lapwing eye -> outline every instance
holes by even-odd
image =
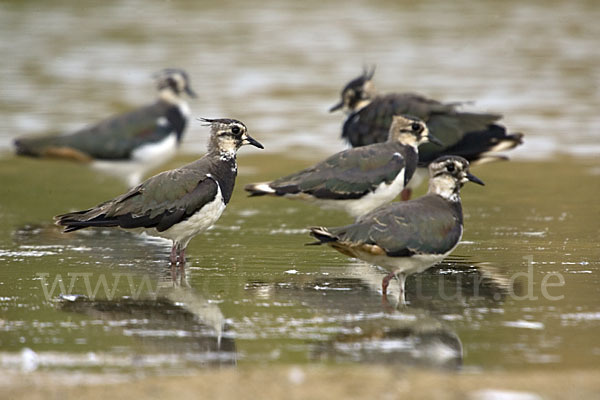
[[[447,167],[447,171],[450,172],[454,172],[455,168],[455,165],[453,164],[449,164]]]
[[[414,132],[418,132],[421,128],[421,125],[419,123],[415,122],[413,124],[412,122],[411,128]]]
[[[240,132],[240,128],[237,126],[235,126],[231,128],[231,132],[234,134],[239,134]]]

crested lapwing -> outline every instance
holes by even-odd
[[[404,303],[404,284],[406,276],[423,271],[442,260],[452,252],[461,238],[463,231],[463,216],[459,191],[465,182],[470,181],[483,185],[481,180],[469,173],[469,162],[460,156],[442,156],[431,163],[429,167],[430,176],[429,189],[427,195],[414,200],[384,205],[361,217],[353,224],[335,228],[313,227],[310,234],[318,239],[317,245],[325,243],[347,256],[354,257],[384,268],[390,272],[382,280],[382,290],[385,301],[390,278],[396,277],[400,285],[400,304]]]
[[[270,195],[305,200],[326,208],[342,209],[354,217],[362,215],[381,205],[392,201],[401,191],[412,176],[417,166],[418,152],[418,145],[428,141],[437,141],[429,132],[426,125],[419,119],[408,116],[395,116],[389,130],[388,139],[385,143],[377,143],[362,147],[350,149],[337,153],[314,166],[270,182],[250,184],[244,188],[253,196]]]
[[[197,96],[190,86],[190,79],[185,71],[178,69],[165,69],[155,74],[158,91],[158,99],[153,103],[125,113],[111,117],[70,134],[19,138],[15,140],[16,154],[37,157],[47,157],[68,159],[81,162],[91,163],[93,167],[126,179],[130,187],[139,183],[144,173],[160,164],[173,155],[182,139],[190,112],[189,107],[182,95],[185,93],[191,97]]]
[[[503,117],[499,114],[464,112],[458,110],[461,103],[444,103],[413,93],[392,93],[378,96],[372,80],[374,73],[374,67],[371,71],[365,70],[362,75],[350,81],[342,90],[340,102],[330,108],[330,112],[342,109],[347,115],[342,130],[342,136],[354,147],[362,146],[385,141],[394,115],[401,114],[409,114],[421,118],[427,125],[432,134],[442,142],[444,146],[435,146],[426,143],[419,146],[419,167],[408,186],[402,193],[402,199],[410,198],[412,189],[416,188],[427,176],[427,166],[435,159],[443,155],[458,155],[464,157],[473,165],[499,159],[506,159],[506,157],[495,153],[513,148],[522,143],[522,133],[508,134],[505,127],[497,123]]]
[[[170,258],[171,272],[175,282],[177,265],[183,278],[185,262],[185,249],[192,238],[212,226],[220,217],[231,197],[237,173],[236,151],[242,146],[249,144],[262,149],[262,145],[248,134],[246,126],[242,122],[232,119],[202,119],[211,125],[211,134],[208,147],[208,153],[198,160],[173,170],[163,172],[150,178],[122,195],[86,210],[68,213],[55,217],[56,224],[65,227],[64,232],[69,232],[88,227],[114,227],[143,230],[150,234],[169,239],[173,242]]]

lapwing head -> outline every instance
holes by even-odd
[[[466,182],[470,181],[484,186],[484,182],[469,172],[469,162],[465,159],[459,156],[443,156],[434,160],[429,166],[430,182],[429,191],[434,192],[445,198],[456,201],[458,197],[459,190]]]
[[[397,141],[402,144],[417,147],[423,143],[430,142],[441,145],[441,142],[436,137],[432,136],[426,124],[419,118],[407,115],[397,115],[393,117],[389,132],[388,141]]]
[[[341,100],[335,105],[331,107],[329,111],[332,112],[342,109],[346,113],[350,113],[358,110],[369,104],[375,95],[375,88],[372,80],[375,70],[374,65],[370,70],[365,67],[362,75],[350,81],[343,89],[341,93]]]
[[[222,157],[229,158],[234,157],[238,149],[244,145],[251,145],[263,149],[263,145],[251,137],[247,132],[247,127],[240,121],[233,119],[211,119],[201,118],[200,120],[206,123],[211,127],[211,136],[209,142],[209,152],[214,152],[218,154]]]
[[[168,90],[179,96],[184,92],[189,96],[193,98],[197,97],[196,93],[191,89],[189,76],[186,72],[180,69],[172,68],[168,68],[160,71],[154,75],[157,85],[159,91]]]

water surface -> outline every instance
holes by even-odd
[[[599,277],[600,196],[599,98],[599,8],[596,2],[467,2],[320,2],[230,1],[213,5],[203,2],[96,2],[81,9],[65,1],[0,3],[1,70],[0,196],[0,369],[182,372],[187,368],[273,363],[376,364],[412,365],[447,370],[583,369],[597,367],[600,355],[597,334],[600,323]],[[398,310],[381,302],[380,285],[384,272],[323,247],[307,247],[307,226],[347,224],[347,216],[280,199],[247,199],[241,190],[245,183],[273,178],[306,166],[346,146],[338,139],[343,116],[327,114],[343,85],[361,71],[363,64],[377,64],[376,83],[381,91],[412,90],[446,101],[477,101],[464,108],[503,113],[509,130],[525,132],[525,144],[511,153],[512,161],[481,166],[474,170],[487,186],[464,188],[465,230],[462,243],[445,263],[407,280],[408,307]],[[267,148],[262,152],[244,148],[240,153],[240,174],[232,202],[215,227],[189,245],[188,288],[173,288],[167,277],[168,242],[116,230],[83,231],[65,235],[52,225],[52,215],[91,206],[125,191],[121,183],[73,163],[14,158],[10,141],[21,135],[68,131],[153,99],[151,73],[168,66],[186,68],[200,97],[190,103],[194,116],[240,118]],[[207,129],[192,121],[179,156],[161,168],[171,168],[193,159],[204,151]]]
[[[243,183],[273,176],[260,155],[240,159],[240,170],[255,171],[241,175],[232,201],[216,227],[192,241],[188,249],[188,288],[173,288],[168,278],[169,242],[115,230],[102,229],[63,234],[50,221],[52,215],[64,211],[63,203],[83,208],[116,192],[115,182],[63,164],[13,158],[2,161],[3,198],[15,199],[3,206],[4,229],[0,242],[3,319],[1,337],[4,367],[19,367],[23,362],[22,348],[34,349],[40,366],[52,368],[90,367],[179,369],[184,366],[247,364],[270,362],[393,363],[455,369],[580,368],[597,366],[600,350],[596,341],[600,308],[598,297],[598,186],[579,184],[579,177],[597,179],[598,162],[563,158],[558,162],[513,162],[480,166],[475,172],[489,185],[464,188],[465,226],[463,242],[445,263],[407,280],[408,307],[398,310],[382,304],[380,286],[384,271],[348,258],[328,248],[303,246],[311,240],[305,228],[311,225],[338,225],[348,222],[344,213],[326,212],[286,199],[248,198],[240,191]],[[307,161],[272,157],[271,163],[290,170]],[[32,187],[45,194],[43,204],[29,194]],[[91,295],[92,300],[64,294]],[[77,182],[77,194],[69,184]],[[23,170],[36,172],[17,176]],[[550,173],[554,180],[542,179]]]

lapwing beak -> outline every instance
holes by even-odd
[[[264,147],[261,143],[254,139],[250,136],[246,134],[243,140],[242,144],[249,144],[261,149],[264,149]]]
[[[443,142],[441,142],[438,138],[434,136],[429,132],[427,136],[427,138],[429,142],[439,146],[444,146]]]
[[[340,101],[340,102],[336,104],[329,109],[329,112],[334,112],[342,108],[344,104],[343,105],[343,101]]]
[[[476,183],[483,186],[485,185],[483,181],[480,180],[480,179],[468,172],[467,171],[466,178],[470,181]]]
[[[192,87],[186,86],[185,87],[185,92],[192,98],[196,98],[198,97],[196,93],[190,88]]]

